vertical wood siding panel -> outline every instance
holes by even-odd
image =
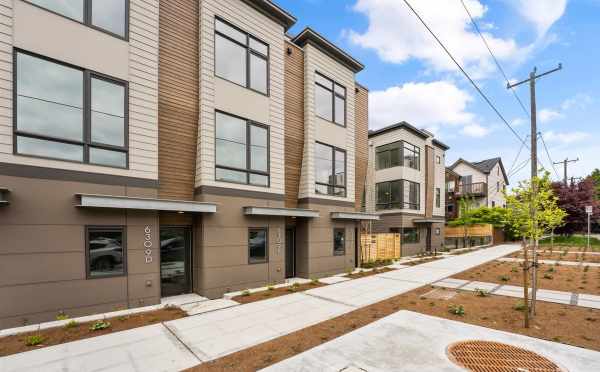
[[[368,99],[369,91],[362,87],[358,86],[358,93],[356,94],[355,117],[355,125],[356,151],[355,149],[356,164],[355,199],[356,201],[355,206],[356,210],[360,210],[363,192],[365,188],[368,157]]]

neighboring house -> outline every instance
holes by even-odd
[[[457,193],[459,189],[460,179],[460,175],[449,168],[446,168],[445,173],[445,180],[446,184],[445,189],[446,211],[446,221],[451,220],[457,218],[459,213],[459,208],[460,208],[458,195]]]
[[[446,190],[455,189],[448,193],[448,199],[452,200],[452,215],[457,216],[460,208],[459,201],[461,198],[468,197],[473,201],[473,207],[479,207],[483,206],[492,207],[506,207],[506,202],[504,192],[509,182],[501,158],[499,157],[476,162],[470,162],[461,158],[449,167],[449,172],[447,172],[447,179]],[[459,175],[458,184],[452,175]],[[448,216],[451,211],[447,210]],[[454,181],[454,187],[451,186]],[[448,180],[449,173],[451,175]]]
[[[355,82],[355,76],[364,66],[309,27],[293,38],[286,33],[297,19],[268,0],[205,0],[182,2],[150,0],[115,0],[96,8],[90,0],[63,2],[13,0],[4,3],[1,12],[4,38],[0,44],[3,75],[0,127],[0,294],[0,328],[53,319],[61,310],[71,316],[160,303],[161,297],[192,292],[215,299],[225,292],[259,286],[297,276],[308,278],[343,272],[358,265],[359,220],[378,218],[359,211],[367,171],[368,90]]]
[[[383,233],[392,232],[401,233],[402,251],[404,256],[438,249],[442,246],[444,238],[443,232],[445,223],[445,199],[444,195],[445,179],[445,152],[450,148],[434,138],[431,133],[404,122],[369,132],[369,166],[367,179],[366,204],[367,212],[380,214],[380,220],[372,222],[371,229],[373,233]]]

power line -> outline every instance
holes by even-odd
[[[497,67],[503,76],[507,84],[511,84],[504,70],[495,56],[490,47],[486,39],[472,16],[465,3],[464,0],[460,0],[462,5],[470,19],[472,24],[479,35],[487,49],[494,61]],[[515,98],[526,115],[526,116],[530,117],[530,113],[525,106],[516,92],[515,88],[510,88]]]
[[[544,148],[549,161],[552,166],[552,168],[554,171],[557,177],[557,179],[560,179],[560,175],[559,175],[554,162],[553,161],[551,157],[546,144],[542,133],[540,132],[539,131],[539,136],[543,144],[543,146]]]
[[[501,120],[509,129],[519,140],[519,142],[523,143],[527,146],[525,141],[521,137],[512,127],[491,101],[486,95],[479,87],[469,75],[441,41],[438,37],[431,29],[418,13],[411,5],[407,0],[403,0],[407,6],[419,20],[428,31],[451,59],[454,63],[477,91],[483,98]]]
[[[510,168],[509,169],[508,173],[510,174],[514,168],[517,162],[524,147],[524,143],[523,143],[520,148],[515,158],[512,163]],[[529,136],[527,135],[525,138],[525,142]]]

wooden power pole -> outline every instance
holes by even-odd
[[[568,178],[567,173],[568,163],[575,162],[579,161],[579,158],[572,160],[574,159],[569,160],[567,157],[566,159],[560,162],[554,162],[555,165],[562,164],[563,164],[564,170],[564,179],[563,177],[564,186],[567,186],[568,182]]]
[[[531,112],[530,111],[531,121],[531,182],[532,192],[531,215],[534,226],[534,231],[537,230],[536,216],[537,211],[533,201],[536,200],[537,190],[536,179],[538,175],[537,140],[537,129],[536,88],[536,80],[542,77],[562,69],[560,62],[557,68],[547,71],[538,75],[535,66],[529,77],[529,78],[514,84],[507,83],[507,89],[512,89],[515,87],[528,82],[530,86]],[[537,238],[531,240],[532,252],[532,266],[533,270],[532,275],[532,291],[530,312],[532,316],[535,315],[535,307],[537,284],[537,250],[538,242]],[[524,260],[524,266],[525,276],[529,269],[527,260]],[[528,289],[526,285],[524,289],[525,297],[526,302]]]

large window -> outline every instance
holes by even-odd
[[[268,261],[268,228],[250,228],[248,238],[249,259],[249,263],[264,263]]]
[[[376,210],[395,209],[411,209],[416,210],[420,209],[420,184],[404,180],[395,180],[376,184],[376,191],[377,199]]]
[[[264,94],[268,94],[269,90],[268,66],[269,58],[269,46],[256,38],[240,30],[217,18],[215,18],[215,72],[217,76],[237,84],[251,89]]]
[[[346,155],[345,151],[334,147],[317,142],[315,150],[315,172],[316,178],[315,193],[344,197],[346,196]]]
[[[28,2],[74,20],[117,36],[123,38],[127,38],[129,2],[128,0],[27,0]]]
[[[345,255],[345,229],[343,228],[335,228],[333,232],[333,242],[334,240],[333,249],[333,254],[337,256],[338,255]]]
[[[407,142],[401,141],[396,142],[380,146],[376,148],[376,169],[379,170],[403,165],[404,166],[419,170],[420,168],[420,148]]]
[[[420,241],[420,237],[419,230],[416,228],[403,228],[402,231],[402,235],[401,242],[405,244],[410,244],[419,243]]]
[[[346,88],[330,79],[316,72],[315,77],[315,106],[317,116],[345,127],[346,121]]]
[[[269,150],[268,127],[243,119],[216,111],[216,167],[215,180],[269,187]]]
[[[16,52],[16,105],[15,152],[19,154],[115,167],[126,168],[128,164],[127,125],[127,83],[88,71],[52,61],[48,59],[21,52]]]
[[[86,238],[87,274],[88,278],[99,278],[124,275],[126,274],[126,267],[125,232],[124,227],[87,227],[86,232]]]

